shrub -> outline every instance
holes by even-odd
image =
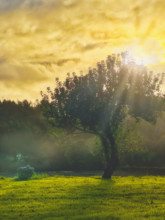
[[[0,180],[4,180],[6,178],[4,176],[0,176]]]
[[[17,172],[18,178],[18,180],[27,180],[31,178],[33,176],[34,172],[34,168],[29,165],[26,165],[28,166],[18,168]]]

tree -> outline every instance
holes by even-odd
[[[8,100],[2,100],[4,101],[0,101],[0,136],[4,134],[8,134],[16,132],[25,131],[31,131],[36,132],[37,130],[43,133],[44,132],[45,134],[46,128],[46,122],[43,117],[40,111],[37,107],[32,107],[30,103],[27,100],[21,101],[16,102]]]
[[[142,118],[153,123],[155,121],[156,117],[162,109],[161,102],[165,95],[161,92],[160,87],[163,81],[163,74],[158,74],[154,75],[151,71],[149,74],[144,66],[139,66],[131,61],[127,61],[126,53],[122,53],[121,55],[116,55],[108,56],[106,62],[102,61],[98,63],[96,68],[90,68],[86,75],[81,74],[80,76],[73,73],[72,77],[68,72],[68,76],[64,82],[61,82],[57,77],[56,82],[56,86],[53,91],[49,88],[47,88],[47,94],[43,94],[42,106],[44,106],[44,113],[55,126],[63,127],[69,131],[81,130],[81,131],[94,133],[100,137],[104,150],[106,162],[103,178],[111,178],[112,175],[118,164],[118,155],[116,143],[116,136],[120,125],[124,119],[129,114],[137,118]]]

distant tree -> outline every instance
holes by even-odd
[[[0,138],[1,136],[1,135],[19,131],[27,130],[32,131],[36,131],[37,129],[41,131],[45,132],[46,128],[45,121],[42,115],[40,110],[37,106],[33,107],[30,102],[26,101],[28,100],[20,101],[16,102],[8,100],[2,100],[4,101],[0,101]]]
[[[80,74],[80,77],[73,72],[72,77],[68,72],[68,76],[64,82],[60,81],[56,78],[56,88],[52,91],[49,87],[46,94],[42,93],[43,99],[41,104],[44,108],[44,113],[49,120],[56,126],[60,126],[70,131],[80,130],[84,132],[88,132],[93,133],[99,136],[104,150],[106,162],[103,178],[111,178],[112,175],[118,164],[118,155],[116,143],[116,138],[119,127],[122,122],[127,115],[130,114],[136,118],[142,118],[150,122],[154,122],[157,116],[162,109],[162,101],[165,95],[161,92],[160,87],[163,81],[163,74],[154,74],[150,71],[149,74],[144,66],[139,66],[132,62],[127,61],[126,53],[122,53],[121,55],[114,55],[108,56],[106,62],[102,61],[97,63],[97,67],[92,69],[90,67],[87,75]]]

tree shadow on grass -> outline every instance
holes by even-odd
[[[105,218],[110,219],[120,219],[114,215],[113,212],[111,214],[106,211],[104,214],[104,209],[107,209],[107,204],[106,204],[110,197],[113,201],[113,193],[111,193],[115,185],[115,180],[111,179],[112,180],[105,180],[100,177],[88,177],[85,182],[84,182],[73,187],[69,187],[68,191],[66,192],[65,190],[65,194],[60,197],[62,198],[56,198],[52,199],[52,203],[49,208],[49,205],[46,210],[39,214],[38,218],[36,214],[36,218],[38,219],[74,219],[101,219]],[[67,179],[72,179],[72,177],[67,177]],[[77,177],[77,181],[78,179],[80,177]],[[62,202],[59,200],[62,199]]]

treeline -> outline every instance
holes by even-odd
[[[99,146],[99,142],[95,136],[84,134],[67,134],[64,130],[53,127],[42,114],[42,107],[40,104],[33,106],[29,101],[17,102],[4,100],[0,102],[0,172],[11,171],[16,171],[17,167],[29,164],[39,171],[58,170],[88,170],[103,169],[103,156]]]
[[[65,130],[54,127],[42,114],[42,104],[40,103],[34,106],[29,101],[16,102],[3,100],[5,101],[0,101],[0,172],[11,171],[16,171],[17,167],[29,164],[37,170],[44,171],[53,170],[102,170],[104,167],[104,159],[103,152],[99,138],[95,135],[82,133],[78,131],[72,134],[68,134]],[[157,121],[155,125],[143,121],[137,122],[134,118],[129,117],[125,120],[120,128],[120,130],[117,141],[120,158],[120,166],[149,166],[153,167],[158,166],[165,166],[165,114],[163,114]]]

